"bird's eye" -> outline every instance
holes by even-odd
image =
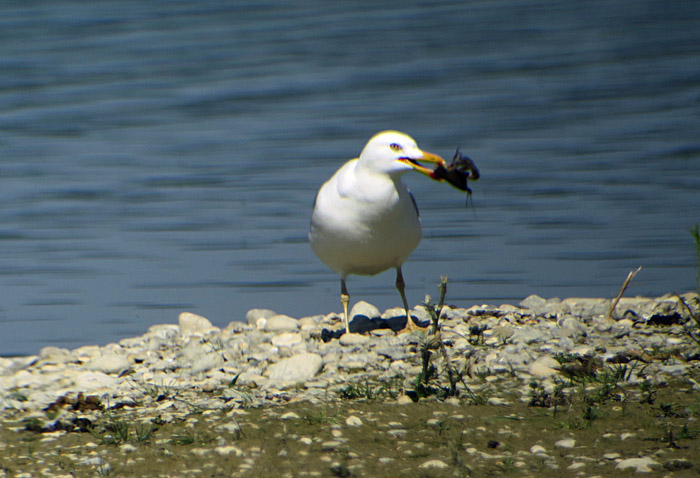
[[[395,151],[399,151],[402,149],[400,145],[396,143],[393,143],[389,146],[391,150]]]

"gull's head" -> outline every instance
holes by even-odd
[[[444,159],[437,155],[419,149],[414,139],[403,133],[396,131],[383,131],[372,137],[364,148],[359,158],[360,164],[375,171],[387,174],[399,174],[412,169],[432,177],[433,170],[421,165],[420,161],[445,165]]]

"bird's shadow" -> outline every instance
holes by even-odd
[[[407,319],[406,315],[397,316],[384,319],[380,317],[371,318],[364,315],[358,314],[353,317],[349,324],[350,332],[353,333],[364,334],[376,329],[391,329],[394,333],[404,330],[406,327]],[[338,339],[346,333],[344,328],[332,330],[324,328],[321,333],[321,338],[325,343],[333,339]],[[418,317],[412,316],[415,323],[420,327],[425,327],[429,325],[429,321],[421,321]]]

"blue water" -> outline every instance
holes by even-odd
[[[579,2],[493,1],[453,2],[333,2],[123,1],[88,2],[56,0],[4,3],[0,24],[0,355],[36,353],[44,345],[71,347],[106,343],[143,333],[153,323],[175,323],[180,310],[198,312],[220,326],[243,318],[250,307],[266,307],[296,317],[340,310],[338,279],[311,253],[306,237],[312,201],[318,186],[380,129],[400,129],[414,136],[421,147],[450,158],[457,146],[477,163],[482,174],[468,209],[461,192],[413,173],[404,177],[421,206],[425,238],[403,269],[412,305],[435,293],[440,275],[449,276],[448,301],[456,305],[514,302],[534,293],[544,296],[614,296],[629,271],[643,265],[627,294],[653,295],[695,289],[697,266],[689,228],[700,221],[700,1]],[[392,271],[373,277],[351,277],[348,284],[353,302],[364,298],[382,308],[400,305]]]

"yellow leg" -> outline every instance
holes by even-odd
[[[349,300],[349,296],[344,278],[341,278],[341,302],[343,306],[344,314],[344,321],[345,325],[346,333],[350,334],[349,323],[348,310]]]
[[[405,284],[402,273],[401,267],[397,267],[396,283],[396,287],[400,294],[404,307],[406,314],[407,322],[404,330],[410,331],[414,331],[419,329],[412,319],[410,314],[407,300],[405,294]]]

